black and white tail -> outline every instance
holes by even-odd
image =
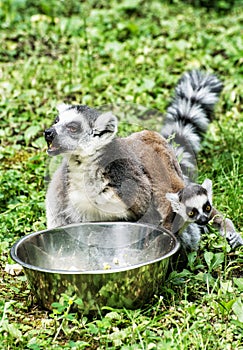
[[[222,92],[223,85],[219,79],[214,75],[209,74],[205,74],[197,70],[192,70],[184,74],[179,81],[175,89],[175,95],[172,102],[168,108],[161,134],[171,142],[175,148],[176,154],[186,181],[194,176],[196,168],[196,161],[195,157],[199,150],[201,141],[203,136],[206,131],[211,120],[215,104],[218,100],[221,90]]]

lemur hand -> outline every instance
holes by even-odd
[[[243,239],[239,233],[238,234],[233,223],[229,218],[224,218],[222,214],[215,208],[213,208],[212,213],[212,217],[211,221],[214,226],[218,229],[221,235],[222,236],[226,238],[230,246],[234,249],[239,246],[243,246]]]
[[[239,246],[242,246],[243,244],[243,239],[240,234],[236,232],[235,228],[231,220],[227,218],[226,218],[224,222],[224,227],[220,229],[222,236],[225,236],[228,242],[233,249],[234,249]]]

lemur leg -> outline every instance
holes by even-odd
[[[224,217],[217,209],[213,208],[211,216],[211,221],[214,227],[216,227],[219,231],[222,236],[225,237],[232,248],[236,248],[238,246],[242,246],[243,244],[243,239],[239,233],[237,233],[233,223],[230,219]]]

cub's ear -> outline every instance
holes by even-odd
[[[208,196],[210,201],[212,202],[212,181],[209,179],[205,179],[203,183],[202,182],[202,187],[207,190]]]
[[[181,206],[178,193],[168,193],[166,194],[166,198],[169,202],[170,201],[172,208],[173,212],[178,213],[179,213]]]
[[[113,134],[117,132],[117,127],[118,123],[117,118],[110,112],[100,114],[94,123],[94,134],[100,136],[101,136],[107,133],[108,134],[113,133]]]
[[[63,112],[70,107],[70,105],[63,103],[60,104],[56,106],[58,107],[56,107],[59,113],[59,114]]]

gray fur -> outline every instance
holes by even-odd
[[[198,249],[200,240],[201,240],[201,229],[198,225],[194,223],[190,223],[185,229],[181,235],[179,236],[181,243],[183,247],[186,251],[195,251]]]
[[[48,151],[50,155],[64,154],[64,159],[61,166],[56,172],[49,186],[46,197],[47,223],[49,228],[68,224],[76,222],[93,221],[138,220],[147,210],[151,201],[151,186],[142,166],[132,148],[127,148],[126,144],[119,139],[114,139],[117,128],[117,119],[110,113],[100,114],[94,109],[91,123],[90,118],[91,109],[83,106],[74,107],[65,105],[61,107],[58,120],[51,128],[46,130],[45,134],[49,147]],[[77,131],[70,129],[74,121],[79,126]]]
[[[90,107],[81,105],[74,106],[63,104],[58,106],[59,114],[53,126],[45,131],[45,136],[48,146],[48,153],[51,157],[62,153],[64,158],[62,163],[55,173],[49,185],[46,198],[47,224],[49,228],[65,225],[72,223],[90,221],[113,221],[122,220],[146,222],[156,224],[160,224],[178,234],[185,248],[196,249],[200,238],[200,228],[196,223],[205,225],[214,213],[217,213],[217,219],[215,223],[219,230],[229,241],[234,247],[241,243],[241,239],[231,224],[227,220],[226,231],[224,221],[218,217],[218,212],[212,207],[206,218],[203,207],[207,200],[212,203],[212,182],[208,179],[201,185],[190,183],[182,172],[183,167],[182,163],[193,171],[192,154],[184,144],[174,150],[162,136],[155,132],[145,131],[133,134],[126,138],[116,138],[117,118],[111,113],[102,113]],[[186,139],[190,138],[194,152],[199,149],[201,136],[200,132],[205,132],[209,121],[209,116],[218,97],[221,85],[214,76],[203,76],[198,71],[184,74],[177,87],[175,99],[168,111],[164,131],[179,134]],[[200,215],[189,221],[187,214],[187,203],[192,203]],[[179,150],[184,154],[180,166],[176,158]],[[187,124],[179,120],[183,114]]]

